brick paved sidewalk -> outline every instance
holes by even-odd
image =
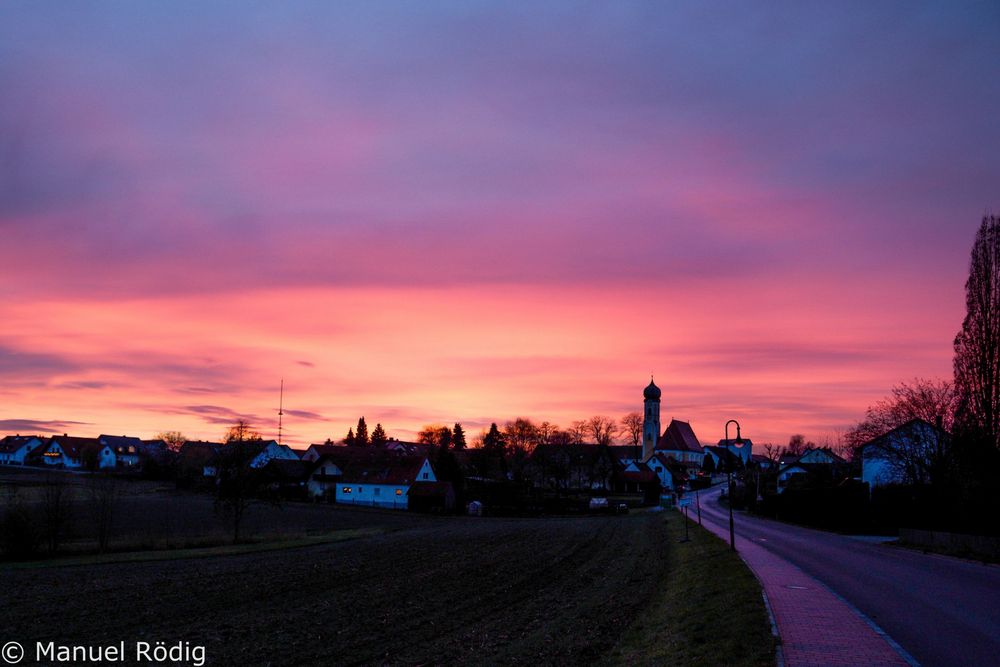
[[[737,546],[742,557],[760,581],[768,598],[781,639],[784,664],[788,667],[830,667],[845,665],[854,667],[877,666],[906,666],[911,665],[895,650],[886,637],[880,634],[847,603],[815,579],[807,575],[797,567],[754,542],[738,538]],[[705,516],[703,526],[728,542],[728,525],[717,524],[713,518]]]

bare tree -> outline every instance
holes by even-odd
[[[576,420],[571,423],[571,425],[567,431],[571,437],[571,442],[574,444],[579,444],[583,442],[588,432],[588,422],[584,420]]]
[[[625,415],[621,421],[623,433],[628,436],[633,446],[637,446],[641,443],[643,423],[643,415],[638,412],[632,412]]]
[[[539,435],[537,426],[528,418],[519,417],[512,421],[508,421],[505,425],[503,431],[504,439],[511,453],[530,453],[534,448],[538,442]]]
[[[558,426],[548,421],[544,421],[537,426],[537,438],[539,444],[552,444],[554,438],[559,431]]]
[[[216,504],[217,509],[222,509],[229,517],[233,533],[233,542],[238,543],[242,536],[241,531],[246,509],[254,499],[261,482],[261,476],[251,467],[251,463],[259,452],[260,434],[244,420],[240,420],[226,432],[226,445],[220,451],[216,465],[218,478]]]
[[[1000,216],[983,216],[971,253],[969,276],[966,285],[966,302],[967,312],[961,330],[955,338],[954,376],[957,396],[957,426],[962,438],[982,443],[996,450],[1000,448]]]
[[[916,378],[911,382],[898,384],[892,388],[889,397],[877,402],[866,410],[864,418],[844,434],[844,441],[847,446],[855,449],[909,421],[918,418],[933,424],[940,420],[943,429],[947,431],[951,430],[956,398],[952,383],[942,380],[931,380]]]
[[[789,442],[785,450],[786,455],[794,457],[800,456],[813,443],[807,443],[804,436],[800,434],[795,434],[790,437]]]
[[[614,419],[604,416],[594,416],[586,422],[587,431],[597,444],[606,446],[612,444],[618,432],[618,426]]]
[[[56,553],[64,536],[66,528],[70,521],[71,515],[71,498],[70,489],[65,474],[49,471],[45,476],[42,499],[43,532],[49,553]]]
[[[104,553],[109,546],[114,524],[115,512],[120,494],[120,481],[114,474],[107,472],[99,472],[91,475],[89,481],[91,501],[90,506],[94,515],[99,551]]]
[[[915,426],[894,437],[880,438],[891,431],[915,419],[920,419],[934,426],[939,422],[945,430],[950,429],[955,397],[952,384],[947,381],[916,379],[911,383],[902,383],[892,388],[891,396],[868,408],[864,418],[844,435],[845,446],[850,448],[856,459],[861,456],[860,447],[878,438],[878,456],[888,464],[903,481],[914,484],[933,483],[940,479],[947,469],[948,438],[933,426]]]
[[[773,463],[779,462],[782,451],[782,447],[773,443],[763,443],[762,447],[766,458]]]
[[[158,434],[155,437],[165,443],[168,449],[173,452],[178,452],[183,444],[187,441],[187,437],[182,433],[178,431],[166,431]]]
[[[430,424],[424,426],[417,434],[417,443],[439,446],[450,445],[452,437],[452,432],[449,427],[441,424]]]

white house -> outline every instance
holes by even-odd
[[[39,447],[43,445],[43,440],[35,436],[24,436],[16,435],[14,436],[7,436],[0,440],[0,465],[25,465],[28,455]]]
[[[270,460],[299,460],[298,455],[286,445],[280,445],[274,440],[260,442],[260,452],[251,460],[250,467],[255,469],[264,467]]]
[[[309,497],[314,499],[335,496],[335,488],[343,476],[343,471],[331,457],[325,455],[317,461],[307,480],[307,490]]]
[[[64,436],[53,436],[42,454],[41,460],[44,465],[76,469],[88,467],[92,464],[99,469],[115,468],[117,462],[116,455],[110,446],[101,444],[96,438],[87,438]]]
[[[362,505],[397,509],[408,509],[408,492],[412,484],[419,482],[436,482],[437,478],[427,457],[409,457],[389,456],[379,460],[372,457],[359,457],[343,466],[341,480],[336,484],[336,503]]]
[[[668,458],[663,452],[657,453],[645,463],[645,466],[655,474],[659,480],[661,486],[664,491],[669,490],[671,491],[676,490],[676,481],[673,473],[670,468]]]
[[[124,468],[137,468],[140,466],[142,450],[144,446],[142,440],[136,437],[122,436],[114,436],[102,434],[98,438],[99,444],[110,447],[114,451],[116,459],[117,466]]]
[[[882,485],[930,481],[924,478],[935,459],[941,457],[943,450],[948,446],[950,435],[941,428],[921,419],[914,419],[861,446],[862,468],[862,481],[867,482],[870,490]]]

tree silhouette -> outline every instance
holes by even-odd
[[[463,450],[467,446],[465,433],[460,423],[455,423],[452,436],[452,445],[455,450]]]
[[[355,444],[359,446],[365,446],[369,444],[369,439],[367,425],[363,416],[359,418],[359,419],[355,436]]]
[[[241,531],[245,512],[260,484],[260,475],[249,465],[259,452],[260,434],[243,419],[227,431],[225,440],[226,446],[222,448],[216,460],[217,482],[216,507],[222,509],[229,517],[233,534],[233,542],[238,544],[242,535]]]
[[[625,435],[627,435],[633,446],[637,446],[641,443],[643,423],[643,415],[638,412],[632,412],[627,414],[622,418],[621,422]]]
[[[187,437],[182,433],[178,431],[166,431],[158,434],[155,437],[165,443],[168,449],[173,452],[178,452],[183,444],[187,441]]]
[[[971,252],[969,276],[966,285],[966,301],[967,311],[961,330],[955,338],[954,376],[957,398],[956,421],[956,433],[964,444],[989,447],[995,452],[1000,448],[1000,217],[990,215],[983,218]]]
[[[352,428],[349,428],[349,430],[343,441],[344,445],[353,446],[356,441],[355,435]]]
[[[386,433],[380,423],[377,424],[371,435],[370,441],[372,446],[384,446],[388,441]]]
[[[608,446],[612,444],[618,431],[618,426],[614,420],[608,417],[602,416],[595,416],[586,422],[587,433],[591,436],[598,445]]]

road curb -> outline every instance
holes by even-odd
[[[745,565],[754,573],[754,577],[758,579],[758,582],[761,587],[761,594],[769,619],[772,635],[775,640],[775,661],[776,667],[785,667],[781,638],[770,602],[762,583],[748,563],[744,560]]]

